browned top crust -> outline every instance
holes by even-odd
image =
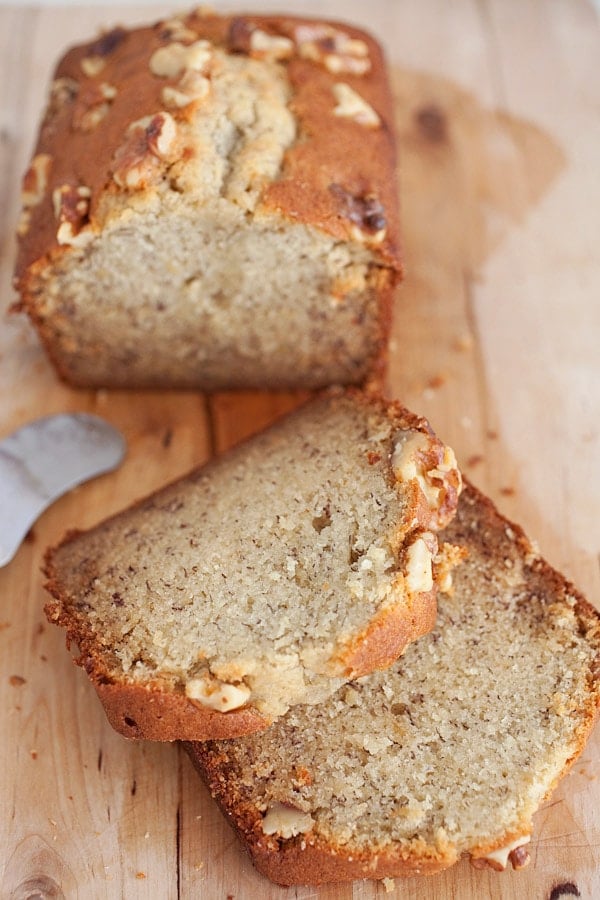
[[[129,31],[119,26],[91,42],[71,49],[58,64],[48,109],[40,131],[34,158],[24,180],[24,218],[21,223],[16,279],[18,288],[33,262],[43,267],[48,259],[68,249],[68,241],[59,243],[56,234],[61,225],[73,234],[85,224],[95,225],[100,200],[123,191],[113,176],[119,162],[117,151],[130,124],[147,116],[156,119],[154,141],[159,137],[164,102],[160,95],[165,85],[177,86],[176,78],[155,77],[148,64],[155,51],[174,42],[187,46],[204,39],[233,53],[273,59],[287,68],[293,93],[291,108],[297,118],[298,137],[285,157],[281,177],[262,192],[262,209],[275,210],[294,221],[312,225],[340,239],[352,238],[367,242],[380,262],[400,274],[391,97],[385,74],[381,48],[371,36],[349,25],[287,17],[263,16],[223,17],[197,10],[188,16]],[[351,104],[342,115],[333,111],[344,102],[334,92],[342,82],[368,105],[367,118]],[[194,103],[168,111],[176,122],[193,115]],[[195,155],[195,147],[186,147],[183,155]]]

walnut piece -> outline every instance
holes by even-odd
[[[47,121],[60,113],[66,105],[72,102],[77,96],[80,89],[79,83],[74,79],[67,77],[59,77],[54,80],[51,85],[47,111],[45,117]]]
[[[332,90],[337,103],[333,111],[334,115],[339,117],[351,119],[361,125],[372,128],[380,126],[380,118],[373,108],[355,91],[348,85],[342,82],[333,85]]]
[[[246,704],[251,694],[250,688],[243,684],[236,685],[223,682],[218,679],[208,676],[191,679],[186,683],[185,692],[187,697],[205,707],[222,712],[228,712],[241,707]]]
[[[80,62],[82,70],[87,77],[93,78],[103,70],[106,64],[106,58],[111,55],[127,36],[127,30],[122,27],[117,27],[104,33],[87,47],[88,53]]]
[[[178,108],[184,108],[190,104],[204,99],[208,94],[210,90],[210,80],[203,75],[193,70],[187,70],[183,75],[176,87],[170,86],[165,86],[162,90],[161,97],[166,106]]]
[[[91,192],[90,188],[82,185],[76,186],[68,184],[63,184],[55,189],[52,196],[55,215],[58,222],[57,238],[58,244],[83,247],[93,239],[93,234],[89,231],[83,230],[88,221],[88,217]]]
[[[335,74],[346,72],[355,75],[361,75],[367,73],[371,67],[368,46],[363,40],[352,38],[346,33],[329,25],[301,25],[296,28],[294,35],[300,56],[323,65],[327,70]]]
[[[285,36],[269,34],[257,28],[251,31],[249,44],[250,50],[250,55],[255,58],[263,59],[269,61],[274,61],[284,59],[288,59],[294,54],[294,42]]]
[[[386,222],[384,209],[377,197],[372,194],[358,195],[352,194],[339,184],[332,184],[329,188],[331,194],[338,200],[340,207],[340,214],[352,223],[351,234],[355,240],[366,243],[379,243],[384,239],[386,232]]]
[[[525,846],[530,840],[530,835],[518,838],[504,847],[491,851],[484,856],[471,858],[471,864],[476,868],[491,868],[497,871],[503,871],[506,869],[509,859],[514,869],[522,869],[529,864],[530,860],[529,854]]]
[[[23,180],[23,187],[21,197],[23,207],[29,209],[39,204],[45,195],[52,158],[49,154],[42,153],[34,156]]]
[[[423,496],[431,512],[431,527],[443,527],[450,519],[454,513],[457,498],[462,488],[462,480],[453,450],[420,432],[415,433],[402,431],[395,436],[391,460],[392,468],[397,479],[403,482],[416,481]]]
[[[405,577],[407,589],[411,594],[428,592],[432,590],[434,582],[433,575],[433,560],[437,553],[438,546],[436,537],[430,532],[423,532],[409,545],[406,551],[406,566]]]
[[[117,88],[106,82],[99,83],[94,80],[85,85],[79,93],[73,113],[72,125],[74,129],[86,132],[94,130],[107,114],[113,101],[117,94]]]
[[[161,179],[165,162],[169,163],[175,160],[177,155],[177,126],[171,114],[163,111],[136,121],[129,126],[124,141],[114,154],[113,178],[119,186],[128,190],[137,190],[159,181]]]
[[[103,57],[96,55],[82,58],[80,65],[82,70],[87,77],[93,78],[101,72],[106,65],[106,61]]]
[[[212,56],[212,45],[207,40],[199,40],[187,46],[179,42],[173,42],[156,50],[150,59],[149,66],[152,73],[158,77],[171,78],[176,78],[186,71],[191,70],[198,72],[204,71]]]
[[[288,839],[299,834],[304,834],[310,831],[314,825],[314,821],[310,815],[293,806],[279,802],[274,802],[269,806],[261,824],[262,830],[267,835],[276,834],[284,839]]]
[[[159,27],[160,31],[160,36],[174,41],[192,41],[196,40],[198,36],[196,32],[189,28],[183,20],[175,17],[160,23]]]

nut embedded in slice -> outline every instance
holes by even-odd
[[[437,624],[431,633],[412,643],[392,667],[356,680],[316,707],[296,706],[264,732],[235,740],[188,744],[186,749],[261,873],[280,884],[311,884],[365,878],[378,879],[440,871],[468,855],[475,868],[502,871],[510,864],[516,871],[528,865],[532,817],[582,750],[600,708],[600,613],[584,600],[565,579],[540,558],[519,527],[502,519],[488,499],[467,484],[459,501],[457,515],[438,539],[465,548],[466,560],[454,570],[454,592],[440,598]],[[311,823],[306,834],[273,827],[273,834],[264,831],[264,813],[273,807],[293,807]],[[479,890],[482,897],[490,889],[486,874],[473,873],[473,884],[483,877]],[[293,774],[301,770],[311,774],[299,784]],[[547,855],[553,850],[542,840],[538,851]]]
[[[357,28],[283,16],[222,16],[196,11],[132,30],[116,29],[66,53],[56,70],[34,157],[45,155],[61,163],[50,167],[43,201],[23,209],[15,285],[21,299],[18,308],[29,314],[60,377],[74,386],[103,388],[186,388],[213,391],[241,388],[318,390],[333,385],[382,384],[395,287],[402,274],[391,95],[382,50],[371,36]],[[93,196],[86,229],[53,227],[49,198],[63,183],[89,185]],[[153,140],[138,123],[171,115],[177,137],[168,142],[169,120],[164,118],[162,135]],[[348,140],[350,131],[360,130],[360,141]]]
[[[113,725],[125,735],[166,740],[233,736],[262,728],[298,704],[319,704],[347,680],[390,665],[410,642],[431,629],[435,619],[438,572],[436,531],[441,520],[424,500],[416,478],[399,479],[391,466],[399,434],[422,434],[424,450],[415,465],[434,466],[446,451],[424,420],[376,397],[334,391],[318,398],[228,454],[84,534],[74,535],[48,555],[49,589],[56,599],[46,607],[51,621],[66,626],[68,639],[79,644],[80,663],[92,678]],[[460,476],[450,469],[438,492],[445,522],[458,495]]]

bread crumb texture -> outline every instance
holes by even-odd
[[[390,876],[444,868],[467,854],[503,869],[511,852],[527,842],[534,812],[580,750],[592,725],[600,696],[600,633],[598,613],[534,553],[520,531],[500,519],[489,502],[469,487],[462,496],[457,517],[443,537],[468,549],[468,560],[456,569],[454,594],[440,598],[437,626],[430,634],[413,643],[391,669],[361,678],[341,688],[330,701],[314,707],[296,707],[264,733],[235,741],[188,745],[191,756],[263,871],[282,883]],[[282,805],[314,820],[310,830],[290,839],[282,831],[278,839],[261,828],[261,820]],[[526,864],[526,851],[519,849],[515,867]]]
[[[96,679],[156,686],[185,694],[189,701],[226,714],[249,703],[268,717],[278,716],[297,703],[318,703],[351,676],[391,662],[409,641],[432,626],[435,612],[435,579],[448,577],[434,532],[452,516],[461,480],[455,468],[441,473],[438,467],[448,452],[421,420],[397,406],[354,393],[331,392],[220,459],[92,530],[68,540],[48,556],[49,587],[58,601],[47,606],[50,618],[65,625],[82,652],[81,662]],[[416,446],[418,477],[400,481],[392,465],[396,445],[413,431],[425,439]],[[383,650],[373,638],[373,627],[382,640]],[[420,484],[431,487],[426,498]]]
[[[230,18],[194,13],[136,30],[115,29],[90,44],[69,50],[57,68],[35,155],[24,180],[17,283],[24,304],[62,375],[74,383],[98,386],[201,386],[208,389],[237,386],[309,386],[361,382],[380,362],[386,340],[391,292],[400,272],[390,98],[379,47],[371,38],[353,29],[272,17]]]

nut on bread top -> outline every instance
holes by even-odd
[[[311,225],[339,239],[361,242],[386,266],[400,272],[390,97],[380,47],[369,35],[348,25],[286,17],[223,17],[199,11],[132,31],[117,27],[92,42],[69,50],[57,67],[36,151],[23,183],[23,212],[19,227],[18,281],[33,263],[72,247],[83,247],[109,217],[131,205],[152,202],[165,187],[198,194],[200,202],[208,196],[197,174],[204,150],[198,124],[211,115],[213,85],[219,77],[245,77],[276,86],[263,95],[260,128],[235,200],[256,215],[281,214],[295,222]]]

